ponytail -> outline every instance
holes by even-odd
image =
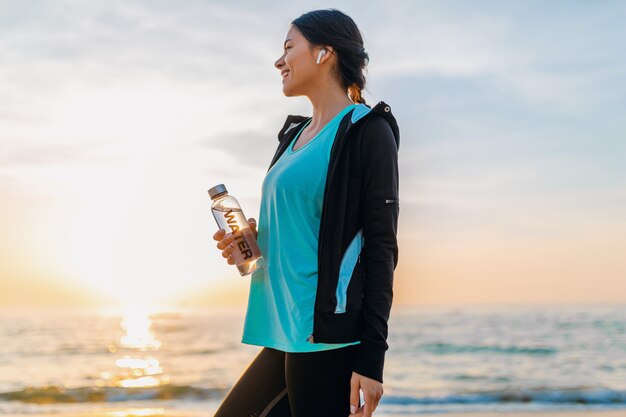
[[[348,93],[353,102],[358,103],[366,104],[365,100],[362,96],[362,91],[360,87],[359,87],[357,83],[353,83],[352,85],[348,87]]]

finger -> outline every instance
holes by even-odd
[[[356,413],[348,415],[350,416],[348,417],[363,417],[363,409],[361,408],[359,409],[358,409]]]
[[[217,246],[218,248],[223,249],[231,243],[234,239],[235,238],[232,233],[226,233],[218,243]]]
[[[372,417],[373,412],[372,405],[371,401],[364,401],[363,413],[363,417]]]
[[[230,244],[234,239],[234,237],[232,233],[227,233],[217,244],[217,248],[222,250],[229,246]]]
[[[360,387],[358,378],[354,377],[351,378],[350,387],[351,388],[350,395],[350,412],[354,414],[358,408],[360,404],[359,403],[360,399],[359,392]]]
[[[232,244],[229,244],[222,252],[222,256],[226,258],[229,256],[232,256],[232,252],[234,251],[234,248]]]
[[[219,229],[218,231],[214,233],[213,238],[214,240],[218,240],[218,241],[222,239],[223,235],[225,234],[225,230],[223,229]]]
[[[228,256],[227,261],[228,264],[230,265],[234,265],[235,263],[235,262],[232,256]]]
[[[364,410],[362,405],[356,411],[356,412],[349,415],[349,417],[363,417]]]
[[[376,410],[381,399],[383,394],[381,390],[381,395],[375,399],[375,400],[373,404],[373,411],[375,411]]]
[[[378,399],[377,396],[377,394],[373,391],[369,391],[371,392],[364,392],[364,396],[363,401],[365,404],[366,402],[370,404],[370,405],[374,405]]]

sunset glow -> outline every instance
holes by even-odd
[[[3,15],[15,23],[7,26],[0,49],[7,58],[0,68],[0,141],[0,196],[0,306],[127,306],[139,300],[155,305],[245,305],[249,285],[224,261],[211,236],[217,230],[206,189],[223,182],[242,205],[246,217],[258,217],[261,185],[277,144],[276,136],[288,114],[311,115],[311,105],[304,97],[284,97],[275,61],[280,55],[289,19],[302,11],[295,3],[277,13],[270,8],[232,4],[217,14],[209,3],[174,11],[162,4],[121,4],[115,13],[94,2],[89,8],[65,7],[60,2],[61,15],[21,11],[19,3],[3,5]],[[624,301],[626,264],[620,258],[626,244],[624,155],[622,83],[615,83],[621,63],[621,44],[609,29],[587,22],[583,4],[568,13],[549,5],[550,23],[532,7],[487,9],[459,3],[453,6],[406,4],[406,13],[378,5],[376,11],[354,5],[352,16],[366,29],[365,42],[371,57],[364,96],[370,105],[382,99],[391,105],[401,130],[399,157],[400,180],[399,261],[395,282],[397,304],[432,304]],[[593,14],[608,20],[614,15],[598,7]],[[523,27],[540,19],[532,35]],[[573,32],[572,18],[583,26]],[[249,40],[233,46],[232,38]],[[169,33],[166,42],[156,33]],[[112,12],[111,20],[97,17]]]

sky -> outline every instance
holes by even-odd
[[[137,302],[185,305],[246,304],[249,281],[224,261],[211,236],[218,229],[210,211],[209,188],[222,182],[241,204],[247,217],[258,218],[261,184],[278,143],[276,136],[288,114],[311,115],[311,106],[306,97],[283,97],[280,74],[275,67],[291,20],[312,9],[334,7],[350,15],[361,29],[370,59],[364,96],[370,106],[382,100],[390,105],[400,127],[399,169],[400,175],[399,263],[394,276],[394,305],[557,303],[626,303],[626,163],[626,57],[622,51],[626,40],[626,5],[619,1],[381,1],[363,5],[363,1],[313,2],[238,1],[94,1],[46,0],[23,2],[0,0],[0,306],[71,305],[82,306]]]

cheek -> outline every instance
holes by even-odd
[[[304,65],[304,57],[302,53],[299,53],[299,51],[291,50],[285,57],[285,62],[291,70],[293,70],[297,68],[301,70],[303,69]]]
[[[294,62],[297,61],[292,58],[292,53],[291,55],[290,53],[285,56],[284,60],[286,64],[289,68],[293,68]]]

